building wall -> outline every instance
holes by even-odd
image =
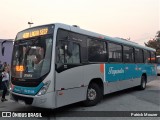
[[[3,62],[8,62],[6,63],[10,65],[11,63],[12,54],[13,48],[13,40],[9,40],[11,39],[7,40],[5,40],[7,41],[3,43],[3,47],[5,48],[4,51],[4,57],[2,54],[2,42],[6,39],[1,40],[3,39],[0,39],[0,60],[3,64]]]

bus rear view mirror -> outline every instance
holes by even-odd
[[[2,56],[4,56],[5,47],[3,45],[6,41],[5,39],[1,44],[1,48]]]
[[[2,56],[4,56],[5,47],[2,47]]]

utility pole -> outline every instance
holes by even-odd
[[[32,22],[28,22],[29,27],[31,28],[31,25],[35,23]]]

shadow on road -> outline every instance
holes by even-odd
[[[62,107],[54,109],[48,109],[35,107],[29,106],[22,106],[18,108],[17,112],[29,112],[38,113],[42,113],[43,117],[58,117],[56,116],[61,117],[66,116],[70,117],[77,116],[81,116],[81,114],[85,112],[85,114],[93,114],[93,111],[92,113],[89,111],[82,111],[86,109],[87,108],[83,106],[82,102],[77,102],[79,103],[76,103]],[[102,101],[102,102],[105,101],[112,99],[115,99],[121,96],[129,94],[133,94],[137,92],[137,88],[135,87],[136,88],[132,88],[124,90],[109,94],[105,95]]]

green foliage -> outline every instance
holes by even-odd
[[[146,46],[151,47],[155,49],[156,49],[157,56],[158,55],[160,55],[160,31],[158,31],[154,39],[150,40],[146,43],[144,43]]]

